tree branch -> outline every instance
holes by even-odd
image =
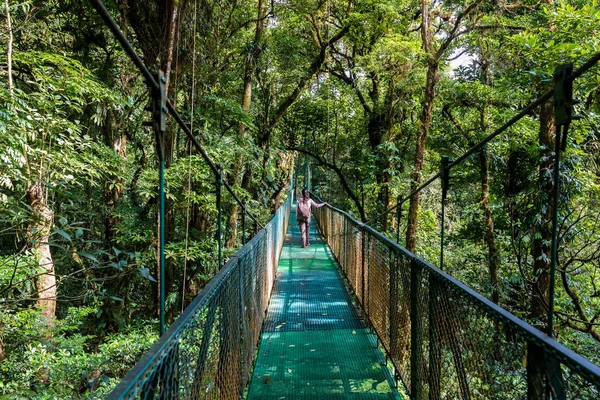
[[[347,25],[328,41],[323,43],[321,47],[318,55],[316,58],[311,64],[305,76],[301,78],[293,92],[282,101],[278,107],[273,117],[269,122],[268,127],[273,128],[287,111],[289,107],[293,104],[307,85],[315,76],[319,71],[325,60],[327,48],[331,46],[341,39],[349,30],[349,26]]]
[[[454,26],[446,40],[442,44],[435,54],[435,59],[438,60],[442,57],[452,42],[456,37],[457,32],[460,28],[463,18],[469,15],[483,0],[476,0],[469,5],[466,9],[457,16]]]
[[[339,79],[343,82],[347,84],[354,89],[361,104],[364,110],[367,114],[371,114],[372,112],[371,108],[368,104],[362,92],[356,84],[353,74],[351,70],[351,76],[349,77],[344,73],[338,73],[334,71],[331,71],[331,74]]]

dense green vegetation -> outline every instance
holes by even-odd
[[[376,216],[438,171],[442,154],[456,158],[552,86],[551,75],[558,65],[571,61],[577,67],[600,48],[600,6],[596,0],[291,0],[287,1],[245,0],[107,0],[106,4],[147,65],[168,72],[168,96],[214,160],[224,167],[225,178],[263,223],[269,220],[295,168],[303,172],[310,162],[313,188],[326,200],[394,236],[398,223],[394,212],[383,219]],[[141,123],[149,119],[147,89],[134,66],[91,7],[83,0],[5,0],[1,6],[0,64],[0,398],[92,398],[104,396],[157,338],[157,165],[153,133]],[[554,115],[549,101],[454,170],[447,208],[445,269],[516,315],[543,329],[547,321]],[[598,364],[600,360],[600,68],[596,67],[575,82],[576,112],[584,118],[572,124],[561,168],[560,241],[556,299],[557,339]],[[172,121],[166,135],[167,171],[167,319],[171,323],[217,270],[215,186],[213,174]],[[440,188],[439,181],[405,204],[400,226],[405,247],[437,265],[440,249]],[[238,207],[225,196],[226,257],[241,245]]]

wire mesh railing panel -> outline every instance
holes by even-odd
[[[249,242],[237,252],[231,258],[165,333],[142,358],[107,398],[112,399],[135,398],[148,399],[238,399],[242,397],[249,380],[259,338],[276,272],[276,268],[288,225],[291,206],[293,199],[291,194],[284,205],[278,209],[271,221]]]
[[[361,224],[343,211],[328,206],[315,210],[315,218],[355,293],[372,327],[396,370],[396,376],[401,380],[413,399],[463,399],[474,398],[507,399],[600,399],[600,368],[526,323],[366,225]]]

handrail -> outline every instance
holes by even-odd
[[[135,385],[143,376],[151,365],[158,358],[177,335],[184,329],[186,324],[211,297],[224,283],[228,276],[232,273],[241,254],[246,252],[265,236],[265,229],[262,229],[243,247],[237,251],[215,275],[211,279],[196,298],[188,305],[184,311],[162,336],[152,346],[121,381],[119,384],[107,399],[113,399],[121,398],[121,393],[127,393],[131,391]]]
[[[128,373],[107,398],[111,400],[129,398],[154,398],[156,393],[161,398],[197,398],[198,394],[216,390],[224,398],[240,397],[247,381],[276,272],[277,265],[288,225],[293,198],[293,187],[291,187],[289,196],[268,224],[255,235],[249,242],[236,252],[208,283],[178,318]],[[225,371],[212,371],[205,365],[210,362],[219,364]],[[237,359],[238,365],[229,365]],[[215,350],[214,342],[220,343]]]
[[[413,253],[368,225],[357,220],[346,212],[328,204],[324,208],[315,210],[315,216],[320,228],[347,276],[351,275],[350,284],[358,294],[359,300],[369,319],[374,318],[368,314],[372,306],[385,307],[378,304],[370,304],[371,297],[379,290],[392,291],[393,273],[414,278],[411,274],[418,270],[424,277],[428,275],[430,284],[423,278],[423,288],[415,289],[412,281],[409,291],[413,290],[432,291],[432,285],[442,285],[444,289],[438,296],[451,296],[455,293],[472,305],[478,312],[482,312],[496,324],[502,324],[527,342],[540,348],[550,359],[557,360],[596,387],[596,393],[600,393],[600,367],[558,342],[451,276]],[[390,330],[398,328],[392,325],[391,316],[389,324],[383,323],[384,328],[374,327],[382,343],[391,343]],[[402,363],[398,361],[398,354],[389,354],[393,346],[387,345],[386,350],[397,369],[402,369]],[[415,294],[411,292],[409,302],[425,302],[424,298],[429,298],[433,294],[425,295],[421,300],[411,297]],[[392,315],[397,306],[390,301],[388,315]],[[421,313],[426,314],[432,311],[423,305]],[[410,318],[412,326],[418,323],[411,313]],[[362,259],[362,265],[351,265]],[[354,251],[358,254],[341,254]],[[378,288],[378,278],[383,286]],[[361,295],[359,289],[368,291]],[[381,303],[381,293],[376,301]],[[316,202],[321,199],[314,195]],[[429,337],[430,346],[433,338]],[[400,269],[392,269],[393,265]],[[460,318],[468,317],[461,314]],[[384,251],[381,245],[388,249]]]

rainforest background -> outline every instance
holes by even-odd
[[[377,216],[438,171],[442,155],[456,158],[552,86],[552,74],[558,65],[572,61],[577,68],[600,48],[600,5],[592,0],[106,0],[108,8],[147,65],[167,72],[167,95],[214,161],[224,168],[224,178],[263,224],[287,196],[288,184],[295,171],[301,185],[311,170],[313,190],[331,203],[396,238],[397,213]],[[100,398],[108,393],[157,338],[157,161],[153,132],[141,124],[149,119],[149,93],[138,72],[87,0],[2,0],[0,16],[0,398]],[[548,101],[453,171],[446,212],[445,270],[534,326],[544,330],[548,303],[554,126],[553,104]],[[600,71],[597,66],[575,82],[576,112],[583,118],[572,123],[561,165],[560,240],[556,290],[556,333],[558,340],[597,364],[600,360]],[[171,119],[166,134],[167,323],[171,323],[217,271],[215,176]],[[437,265],[440,253],[440,189],[439,181],[405,204],[400,221],[401,244]],[[240,210],[227,194],[224,199],[226,258],[241,246]]]

